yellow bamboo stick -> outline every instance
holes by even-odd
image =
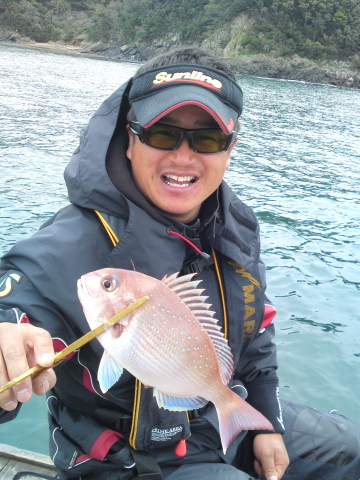
[[[108,328],[145,303],[149,299],[149,295],[142,298],[112,317],[105,323],[87,333],[65,348],[54,356],[54,363],[48,367],[43,367],[38,364],[21,375],[15,378],[0,388],[0,395],[4,392],[25,379],[29,377],[33,378],[43,371],[54,367],[61,363],[66,356],[83,346],[102,333]]]

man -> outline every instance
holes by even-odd
[[[32,380],[28,379],[0,395],[0,420],[7,421],[15,416],[21,404],[29,399],[32,391],[40,395],[48,392],[51,455],[61,478],[128,480],[135,478],[180,480],[194,478],[230,480],[248,480],[249,475],[268,480],[293,479],[357,480],[360,474],[359,455],[359,431],[351,422],[336,414],[324,414],[303,406],[279,401],[276,352],[273,342],[275,311],[265,295],[264,266],[259,257],[259,227],[252,210],[240,201],[222,179],[237,139],[238,119],[242,111],[242,92],[226,64],[200,50],[191,48],[163,54],[142,66],[133,79],[118,89],[100,108],[91,120],[65,172],[71,204],[45,223],[37,234],[12,248],[2,261],[2,279],[9,286],[1,301],[0,346],[0,386],[35,365],[52,366],[53,348],[58,351],[86,332],[88,327],[76,294],[76,280],[85,273],[107,267],[133,269],[160,279],[169,274],[194,272],[201,280],[231,348],[234,359],[234,374],[229,386],[265,416],[274,427],[274,431],[242,432],[231,444],[226,455],[222,454],[216,411],[211,403],[196,411],[174,412],[158,408],[151,389],[145,388],[125,370],[118,382],[105,394],[101,392],[96,376],[103,350],[96,340],[83,347],[54,372],[50,369]]]

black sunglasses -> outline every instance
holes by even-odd
[[[189,139],[189,145],[195,152],[208,154],[215,153],[220,153],[226,151],[236,138],[237,132],[233,131],[230,135],[226,135],[221,129],[208,128],[204,129],[197,129],[193,130],[180,128],[165,124],[157,123],[147,128],[142,127],[138,122],[130,122],[130,127],[133,133],[139,136],[141,142],[151,147],[163,150],[176,150],[185,137]]]

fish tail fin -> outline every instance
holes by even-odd
[[[265,430],[274,431],[272,424],[259,412],[244,400],[229,389],[226,401],[215,405],[219,421],[219,426],[220,436],[224,454],[225,454],[228,447],[241,431],[248,430]]]

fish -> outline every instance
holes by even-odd
[[[84,274],[77,282],[78,296],[89,326],[92,330],[145,295],[149,297],[146,303],[107,329],[97,337],[104,350],[97,375],[101,391],[105,393],[117,382],[125,369],[147,387],[152,387],[158,406],[171,411],[186,411],[200,408],[212,401],[217,413],[223,453],[242,430],[274,430],[270,421],[228,387],[233,374],[234,363],[231,350],[215,318],[204,289],[198,288],[201,281],[193,279],[194,274],[179,276],[175,273],[160,280],[136,271],[108,268]]]

